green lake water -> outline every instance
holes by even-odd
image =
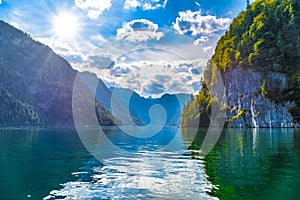
[[[70,129],[38,128],[30,129],[18,128],[0,128],[0,199],[6,200],[13,199],[131,199],[287,199],[300,199],[300,194],[298,188],[300,188],[300,129],[225,129],[211,152],[205,157],[199,156],[197,152],[206,133],[205,129],[200,129],[194,141],[195,129],[180,129],[176,127],[164,127],[160,133],[148,139],[137,139],[129,136],[114,127],[105,129],[106,136],[112,143],[120,148],[120,152],[107,156],[100,162],[87,151],[75,130]],[[111,151],[106,146],[100,146],[97,153],[109,155]],[[172,149],[163,149],[172,141]]]

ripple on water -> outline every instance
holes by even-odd
[[[199,159],[192,159],[183,152],[178,153],[170,152],[139,152],[135,158],[120,157],[116,158],[112,158],[104,161],[104,166],[96,166],[92,167],[92,173],[80,172],[72,173],[78,177],[83,174],[89,174],[91,180],[85,181],[79,180],[62,184],[63,188],[59,190],[53,190],[45,199],[133,199],[149,199],[147,198],[157,199],[217,199],[206,194],[214,187],[208,180],[204,170],[204,161]]]

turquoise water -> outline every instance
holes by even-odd
[[[92,158],[81,143],[81,142],[74,130],[37,129],[0,129],[0,200],[13,199],[41,199],[49,194],[49,191],[60,188],[61,183],[76,179],[71,173],[79,169],[87,163]]]
[[[117,199],[248,199],[300,199],[300,194],[297,190],[300,184],[300,129],[225,129],[213,151],[204,158],[198,155],[198,150],[207,131],[201,129],[193,143],[195,129],[179,129],[175,127],[165,127],[159,134],[149,139],[137,139],[129,136],[114,128],[106,128],[105,133],[112,143],[120,147],[120,151],[109,156],[99,162],[86,150],[75,130],[61,129],[0,129],[0,199]],[[98,153],[109,155],[110,151],[107,146],[101,146],[97,148]],[[172,142],[172,148],[162,149]]]

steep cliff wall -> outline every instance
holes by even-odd
[[[252,69],[243,69],[239,66],[227,70],[222,76],[224,83],[227,109],[226,113],[226,117],[229,127],[292,127],[296,126],[291,115],[288,110],[293,106],[293,102],[276,103],[265,97],[262,90],[263,86],[268,87],[269,90],[274,88],[283,89],[286,85],[286,76],[281,73],[269,73],[265,78],[260,72],[256,72]]]
[[[220,111],[225,111],[224,117],[229,127],[298,127],[300,122],[300,5],[300,0],[255,0],[246,10],[242,12],[235,18],[227,31],[219,40],[214,53],[204,73],[204,82],[201,90],[194,100],[190,101],[184,109],[182,117],[182,125],[191,125],[208,126],[212,112],[212,105],[219,104],[221,109]],[[222,77],[217,79],[219,71]],[[219,86],[223,86],[219,81],[224,82],[224,88]]]

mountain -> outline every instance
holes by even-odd
[[[111,111],[110,105],[111,107],[111,90],[108,89],[104,82],[95,75],[95,74],[88,72],[84,71],[86,72],[79,72],[78,74],[80,78],[85,84],[92,93],[96,95],[94,96],[98,99],[97,100],[101,102],[107,110]]]
[[[176,125],[180,124],[180,120],[181,116],[182,106],[187,103],[187,102],[191,95],[185,94],[165,94],[159,98],[150,98],[152,97],[146,98],[142,97],[135,92],[128,89],[118,88],[114,88],[115,95],[119,100],[115,102],[128,100],[128,96],[130,96],[129,103],[129,113],[134,117],[142,121],[143,123],[148,124],[152,123],[153,124],[162,122],[158,119],[162,116],[162,111],[153,112],[152,119],[150,117],[150,110],[152,106],[158,105],[162,106],[166,114],[166,120],[164,123],[168,125]]]
[[[164,109],[166,113],[166,119],[165,123],[169,125],[178,125],[180,122],[182,108],[184,104],[186,104],[190,97],[190,95],[186,94],[166,94],[159,98],[146,98],[142,97],[138,94],[130,89],[120,88],[107,88],[105,84],[93,74],[88,72],[81,72],[79,76],[87,86],[100,102],[102,102],[106,109],[112,112],[113,110],[111,106],[112,105],[111,98],[114,98],[113,105],[117,108],[118,114],[118,119],[122,121],[122,124],[126,125],[130,124],[130,119],[129,121],[126,112],[130,115],[134,123],[138,125],[143,125],[150,124],[151,120],[149,114],[150,108],[156,104],[161,105]],[[161,112],[154,112],[152,124],[159,123],[161,122],[158,119],[155,123],[155,120],[160,118]]]
[[[48,47],[34,40],[27,34],[0,20],[0,97],[0,126],[70,126],[74,125],[72,113],[72,97],[73,87],[77,72],[70,66],[68,62],[61,57],[57,55]],[[94,104],[99,123],[103,125],[112,125],[115,123],[111,114],[104,108],[102,104],[94,100],[93,96],[84,84],[80,82],[77,94],[83,104],[89,105]]]
[[[215,49],[215,53],[212,57],[204,74],[204,81],[200,93],[188,103],[183,112],[182,121],[185,126],[193,125],[208,126],[212,103],[218,104],[220,109],[224,109],[227,127],[292,127],[299,126],[300,118],[300,4],[300,0],[257,0],[248,7],[246,11],[241,12],[233,21],[229,29],[219,41]],[[221,84],[217,79],[217,72],[220,72],[224,85],[224,89],[223,93],[216,93]],[[200,118],[200,125],[196,120]]]

